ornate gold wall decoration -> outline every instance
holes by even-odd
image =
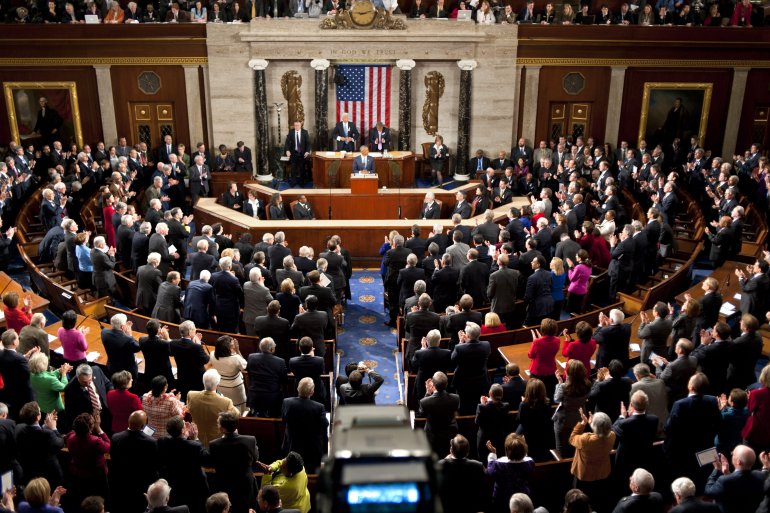
[[[79,148],[84,145],[76,82],[4,82],[3,87],[12,139],[25,147],[30,144],[30,140],[36,139],[41,135],[34,130],[39,108],[38,99],[43,96],[49,99],[48,109],[57,111],[63,121],[58,131],[57,138],[66,146],[75,141]],[[56,100],[52,94],[56,94]]]
[[[282,93],[288,105],[288,125],[291,127],[296,120],[304,123],[305,119],[304,107],[301,100],[301,93],[302,77],[294,69],[283,74],[281,81],[281,87]]]
[[[439,101],[444,92],[445,84],[444,78],[440,72],[436,71],[431,71],[426,74],[424,81],[426,88],[425,94],[426,96],[422,114],[424,130],[430,135],[435,135],[438,131],[438,123]]]
[[[332,17],[325,17],[320,24],[320,28],[325,29],[368,29],[391,30],[406,30],[406,25],[402,19],[391,16],[391,13],[382,9],[376,9],[370,0],[359,0],[348,10],[341,9]]]

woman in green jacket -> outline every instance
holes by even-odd
[[[308,478],[304,468],[303,458],[296,452],[289,452],[285,459],[276,461],[268,466],[259,462],[265,472],[261,482],[262,486],[271,485],[277,488],[281,497],[282,507],[286,509],[296,509],[303,513],[308,513],[310,509],[310,495],[307,487]]]
[[[49,358],[42,352],[38,352],[32,355],[28,363],[30,374],[30,383],[35,393],[41,412],[45,413],[49,413],[53,411],[62,412],[64,408],[61,394],[68,382],[67,375],[72,369],[71,365],[64,363],[58,370],[48,371]]]

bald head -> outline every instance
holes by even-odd
[[[129,416],[128,425],[130,430],[137,431],[142,430],[147,423],[147,416],[145,412],[140,410],[134,412]]]

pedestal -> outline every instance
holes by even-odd
[[[377,174],[367,174],[363,175],[359,174],[351,174],[350,178],[351,194],[354,195],[373,194],[377,194],[379,181],[379,178]]]

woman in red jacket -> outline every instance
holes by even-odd
[[[114,226],[112,222],[112,218],[115,213],[115,210],[113,206],[114,198],[111,193],[107,192],[103,196],[102,202],[103,206],[103,226],[108,247],[116,247],[116,234]]]
[[[143,409],[141,400],[138,396],[128,391],[132,385],[132,374],[128,371],[125,370],[114,373],[112,377],[112,381],[114,389],[107,392],[107,401],[108,407],[112,415],[112,423],[111,427],[114,434],[128,429],[128,417],[135,411]]]
[[[541,323],[540,331],[532,330],[533,340],[527,356],[532,360],[529,368],[530,376],[540,380],[545,384],[549,399],[553,397],[554,392],[556,385],[556,379],[555,375],[556,367],[555,359],[560,347],[560,342],[558,336],[558,326],[555,320],[546,317]]]
[[[19,294],[16,292],[8,292],[3,297],[3,311],[6,322],[7,329],[12,329],[19,333],[22,328],[30,324],[32,314],[31,307],[32,300],[30,295],[26,295],[23,301],[23,307],[19,309]]]
[[[69,504],[79,505],[85,497],[94,495],[103,497],[107,497],[108,486],[107,481],[107,468],[105,457],[110,451],[110,438],[101,430],[98,412],[95,416],[87,413],[82,413],[73,420],[72,429],[66,439],[66,445],[71,459],[69,477],[69,481],[66,485],[67,491],[66,499]]]
[[[611,258],[608,243],[589,220],[583,223],[582,232],[575,230],[575,238],[579,245],[589,253],[590,258],[594,265],[606,269],[609,265]]]
[[[750,416],[741,433],[747,444],[758,454],[761,452],[770,450],[770,409],[770,365],[766,365],[760,373],[759,382],[762,386],[750,392],[748,401],[748,405]]]
[[[582,321],[577,323],[576,328],[577,340],[573,341],[567,330],[564,330],[564,345],[562,351],[562,355],[568,359],[567,363],[573,359],[581,361],[586,369],[586,372],[590,374],[591,367],[591,358],[596,350],[597,344],[593,337],[593,330],[587,322]]]

